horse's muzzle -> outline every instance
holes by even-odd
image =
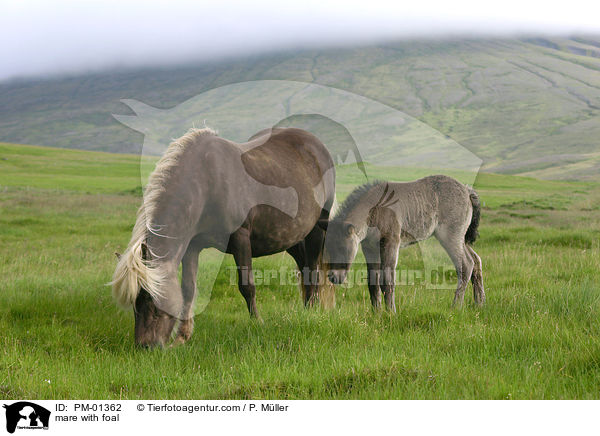
[[[137,296],[134,314],[135,318],[135,344],[143,348],[162,347],[168,342],[176,320],[174,317],[156,307],[149,294],[143,288]]]

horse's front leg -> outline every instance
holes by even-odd
[[[394,313],[396,312],[395,299],[395,278],[399,246],[399,241],[392,239],[383,239],[381,244],[382,280],[381,288],[383,292],[387,309]]]
[[[233,255],[238,269],[238,286],[241,293],[245,299],[251,317],[261,319],[256,306],[256,292],[252,270],[252,254],[250,236],[249,232],[246,228],[241,228],[231,235],[227,251]]]
[[[182,260],[182,279],[181,284],[183,299],[183,308],[180,317],[180,322],[177,333],[173,345],[182,344],[189,340],[193,332],[194,322],[193,304],[196,296],[196,283],[198,268],[198,259],[200,250],[200,246],[192,241],[189,246]]]

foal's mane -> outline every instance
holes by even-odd
[[[334,217],[332,221],[340,222],[345,220],[350,212],[355,208],[360,201],[364,194],[374,187],[384,183],[384,181],[378,180],[374,180],[369,182],[355,188],[348,196],[339,208]]]

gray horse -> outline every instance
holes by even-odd
[[[481,260],[471,246],[477,238],[480,215],[480,201],[474,190],[447,176],[438,175],[423,178],[413,182],[397,183],[378,181],[360,186],[351,193],[329,224],[326,243],[326,253],[329,258],[329,280],[335,284],[344,283],[348,271],[358,251],[358,244],[362,246],[368,269],[368,286],[373,307],[380,308],[382,290],[387,308],[395,313],[394,289],[396,268],[399,249],[426,239],[434,235],[449,255],[457,271],[458,283],[453,304],[462,304],[468,280],[472,279],[475,303],[482,305],[485,301]]]
[[[255,297],[255,288],[252,271],[252,258],[286,251],[292,255],[302,273],[305,305],[311,305],[319,293],[319,267],[329,215],[335,197],[335,169],[329,152],[315,136],[303,130],[291,128],[277,128],[260,131],[246,143],[240,144],[221,138],[209,129],[194,129],[170,145],[150,177],[128,248],[120,258],[112,280],[113,295],[122,306],[135,306],[135,343],[146,346],[163,345],[168,341],[176,321],[180,321],[175,343],[182,343],[190,338],[193,328],[193,307],[200,250],[211,247],[233,255],[238,268],[238,285],[252,317],[259,318]],[[178,281],[178,266],[182,264],[181,286]]]

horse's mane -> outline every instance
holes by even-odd
[[[337,221],[335,222],[344,221],[347,217],[347,216],[355,207],[357,205],[364,194],[374,187],[384,182],[380,180],[374,180],[369,182],[355,188],[348,196],[344,201],[336,212],[334,217],[332,221]]]
[[[196,128],[191,128],[182,136],[171,143],[157,164],[149,179],[144,191],[144,202],[139,210],[144,209],[145,217],[151,219],[160,195],[163,191],[166,182],[173,170],[178,164],[182,156],[187,149],[197,144],[199,138],[206,136],[216,136],[217,132],[209,128],[198,129]],[[154,234],[156,230],[151,228],[148,221],[148,230]]]
[[[153,226],[152,219],[161,194],[164,190],[165,183],[187,149],[196,145],[201,137],[209,135],[216,136],[216,132],[208,128],[200,129],[189,129],[186,134],[171,143],[159,161],[150,177],[144,192],[144,200],[137,213],[136,221],[127,250],[120,258],[112,280],[113,296],[122,306],[127,307],[133,305],[141,287],[142,287],[155,299],[161,296],[161,286],[167,274],[156,263],[146,258],[144,251],[148,250],[152,254],[151,249],[145,244],[149,232],[160,236],[160,226]]]

